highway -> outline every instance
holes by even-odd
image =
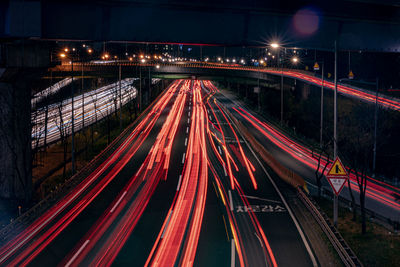
[[[247,127],[262,145],[268,149],[282,164],[304,177],[308,183],[310,187],[316,185],[315,176],[315,171],[318,165],[318,159],[316,155],[312,156],[312,151],[275,127],[258,115],[248,109],[233,95],[226,91],[217,95],[217,99],[239,120]],[[400,189],[380,181],[369,176],[366,194],[366,208],[382,216],[396,221],[400,221],[400,204],[398,200],[400,196]],[[355,174],[351,172],[350,176],[351,186],[355,194],[356,202],[359,203],[359,196],[358,198],[359,189]],[[340,196],[351,200],[347,182]],[[329,184],[325,178],[322,179],[323,187],[331,190]],[[321,164],[325,165],[327,160],[325,157],[321,157]],[[331,164],[328,164],[328,169]]]
[[[24,230],[0,248],[0,265],[23,266],[51,266],[55,265],[72,266],[100,265],[159,266],[317,266],[317,262],[295,217],[273,180],[237,130],[229,115],[215,97],[218,91],[209,81],[187,80],[177,80],[169,86],[123,135],[114,146],[113,152],[106,158],[98,161],[96,167],[78,186],[74,188]]]
[[[120,108],[120,97],[122,106],[129,102],[136,97],[136,89],[131,85],[136,78],[128,78],[121,81],[121,93],[119,90],[119,81],[89,92],[79,95],[74,98],[74,127],[75,131],[79,131],[84,126],[88,126],[113,113],[115,110]],[[44,140],[46,136],[46,145],[60,140],[62,133],[66,136],[71,135],[72,116],[72,108],[72,99],[66,99],[61,102],[49,105],[47,117],[47,129],[45,124],[46,120],[46,107],[43,107],[32,113],[31,118],[33,124],[32,131],[32,147],[40,147],[44,145]],[[71,79],[62,80],[61,86],[58,82],[54,87],[54,90],[43,90],[39,97],[43,98],[47,94],[52,94],[61,87],[71,83]]]

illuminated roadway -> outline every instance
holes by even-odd
[[[278,160],[284,165],[302,176],[308,182],[309,186],[315,186],[315,171],[318,165],[318,159],[316,155],[312,156],[312,151],[289,136],[287,136],[278,129],[269,123],[261,117],[245,108],[235,97],[228,92],[218,95],[217,99],[225,105],[237,119],[241,121],[264,147]],[[384,217],[396,221],[400,221],[400,204],[398,200],[400,197],[400,189],[380,181],[371,177],[368,177],[366,196],[366,208]],[[359,203],[359,198],[358,194],[359,190],[355,174],[351,172],[350,176],[351,186],[355,194],[356,202]],[[347,183],[346,183],[342,192],[341,196],[351,201]],[[323,185],[326,189],[331,190],[327,180],[323,178]],[[322,156],[321,163],[324,167],[326,163],[326,158]],[[319,167],[321,172],[323,167]],[[327,169],[329,169],[330,163]]]
[[[84,126],[88,126],[96,122],[113,113],[115,109],[119,109],[121,104],[122,106],[136,98],[136,89],[131,85],[136,78],[129,78],[121,80],[121,92],[119,92],[119,81],[89,92],[79,95],[74,98],[74,125],[75,131],[79,131]],[[46,114],[46,107],[43,107],[32,113],[31,117],[34,127],[32,127],[32,147],[40,147],[44,145],[45,131],[47,130],[46,143],[48,144],[57,141],[61,138],[61,132],[66,136],[71,135],[71,128],[72,122],[71,118],[72,112],[71,100],[70,98],[58,103],[52,104],[48,106],[48,115],[47,129],[45,128]],[[55,86],[53,90],[47,90],[54,87],[50,87],[43,91],[44,93],[37,97],[38,101],[43,99],[45,93],[51,94],[59,90],[60,87],[70,84],[72,79],[65,79],[61,85]]]
[[[74,266],[98,265],[161,266],[294,266],[317,266],[316,261],[296,220],[271,178],[249,148],[231,121],[229,116],[214,97],[218,90],[208,81],[179,80],[172,83],[156,101],[146,110],[136,123],[125,131],[122,138],[114,145],[112,154],[107,158],[98,162],[94,171],[88,174],[85,179],[24,230],[17,235],[0,249],[0,265],[23,266],[51,266],[55,265]]]

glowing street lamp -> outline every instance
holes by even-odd
[[[292,61],[294,64],[298,63],[299,59],[296,57],[294,57],[293,56]]]
[[[67,48],[65,48],[64,51],[67,52],[70,50]]]
[[[62,58],[65,58],[66,56],[66,54],[64,53],[60,53],[60,55],[58,55]]]
[[[87,52],[90,54],[94,51],[90,48],[86,50],[88,51]]]
[[[277,43],[275,42],[273,43],[272,43],[269,45],[273,48],[277,48],[281,46]]]

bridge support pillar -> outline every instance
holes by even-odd
[[[31,146],[31,98],[30,81],[25,78],[30,76],[29,72],[16,69],[3,69],[3,73],[0,77],[0,168],[0,199],[7,200],[13,200],[26,202],[30,200],[32,192],[32,169]]]
[[[50,66],[51,47],[45,43],[37,43],[24,40],[18,40],[0,44],[0,214],[5,217],[13,209],[17,210],[16,204],[26,206],[30,200],[32,195],[32,151],[31,131],[32,127],[31,122],[31,95],[32,83],[35,79],[39,79],[42,72]]]

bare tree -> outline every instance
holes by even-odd
[[[330,144],[330,142],[325,142],[322,147],[321,152],[318,156],[317,159],[318,164],[316,170],[315,168],[315,173],[316,181],[318,189],[318,196],[320,199],[321,195],[322,183],[322,179],[324,176],[325,171],[330,161],[330,154],[327,150]],[[327,160],[320,173],[320,168],[322,167],[322,163],[321,160],[324,154],[326,155],[326,158]],[[314,157],[314,152],[312,154]]]
[[[55,118],[55,124],[56,124],[59,131],[61,143],[63,148],[63,179],[65,179],[66,175],[66,168],[68,143],[67,134],[67,128],[64,122],[63,113],[63,105],[62,101],[60,101],[57,107],[58,111],[58,117]]]

